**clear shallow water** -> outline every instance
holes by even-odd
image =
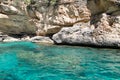
[[[0,80],[120,80],[120,50],[116,49],[99,49],[83,47],[75,47],[61,46],[54,46],[42,45],[38,45],[28,42],[17,42],[13,43],[0,43]]]

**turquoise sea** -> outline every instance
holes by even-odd
[[[0,80],[120,80],[120,49],[104,49],[96,48],[72,46],[66,46],[46,45],[39,45],[29,42],[13,42],[9,43],[0,43]]]

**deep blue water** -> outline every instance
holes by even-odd
[[[120,50],[118,49],[103,49],[93,48],[83,47],[67,46],[63,46],[43,45],[38,45],[33,43],[27,42],[13,42],[11,43],[0,43],[0,80],[120,80]]]

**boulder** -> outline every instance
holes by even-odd
[[[32,37],[29,41],[37,43],[45,43],[50,44],[54,44],[53,39],[52,41],[49,37],[39,36],[34,36],[36,37]]]
[[[57,43],[60,44],[60,43],[65,44],[88,44],[86,45],[90,44],[93,44],[94,43],[92,37],[93,29],[89,27],[89,24],[88,26],[89,23],[84,23],[80,24],[82,23],[78,23],[76,24],[72,27],[64,28],[61,29],[60,32],[57,33],[53,35],[52,39]]]
[[[9,36],[7,36],[3,38],[2,42],[13,42],[20,41],[20,39],[11,37]]]
[[[96,17],[100,19],[95,23],[93,24],[95,25],[90,25],[90,23],[78,23],[76,24],[72,27],[62,28],[59,33],[54,34],[52,38],[56,43],[61,44],[71,44],[76,45],[74,44],[79,45],[93,46],[106,47],[120,47],[120,27],[119,29],[120,25],[120,21],[119,23],[120,17],[118,16],[112,16],[112,17],[108,15],[105,13],[104,13],[99,16]]]

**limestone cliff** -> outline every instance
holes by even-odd
[[[23,4],[23,0],[18,0],[20,1],[16,0],[0,0],[0,32],[1,32],[5,34],[11,35],[15,35],[30,34],[35,34],[36,30],[36,28],[33,22],[32,24],[29,20],[30,20],[29,17],[28,18],[25,12],[25,4]]]
[[[119,36],[120,32],[120,1],[118,0],[87,0],[87,4],[86,5],[88,9],[89,9],[91,14],[89,22],[85,23],[82,22],[76,23],[71,27],[69,28],[64,28],[58,33],[53,36],[53,39],[57,42],[55,43],[59,43],[76,44],[85,45],[102,46],[107,47],[109,46],[114,47],[112,46],[116,47],[120,47],[120,34]]]
[[[37,35],[53,34],[57,32],[63,27],[67,27],[72,26],[76,23],[81,22],[88,22],[90,19],[90,14],[91,14],[89,10],[86,5],[87,5],[87,1],[79,0],[34,0],[34,1],[32,0],[33,2],[27,6],[27,9],[28,13],[31,18],[36,20],[35,22],[38,29],[37,31]]]
[[[35,34],[39,36],[52,35],[53,35],[52,39],[57,43],[77,44],[101,46],[115,46],[119,47],[120,41],[120,0],[20,0],[22,1],[14,0],[12,2],[8,0],[9,4],[1,0],[0,9],[0,31],[7,34],[23,34],[21,33],[30,34]],[[27,3],[24,2],[27,1]]]

